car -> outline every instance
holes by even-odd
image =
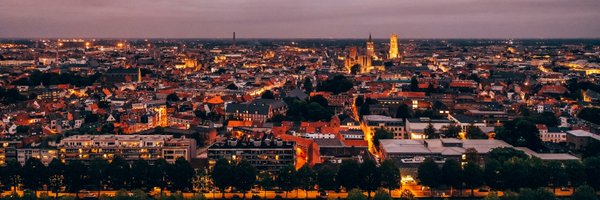
[[[489,192],[490,190],[490,188],[488,187],[482,187],[477,190],[480,192]]]
[[[326,198],[328,197],[328,193],[326,191],[323,191],[319,192],[319,193],[318,197],[321,198],[327,199]]]

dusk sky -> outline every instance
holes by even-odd
[[[2,0],[0,4],[0,38],[53,37],[64,37],[154,38],[229,38],[234,30],[240,38],[366,38],[370,32],[377,38],[384,38],[395,32],[402,38],[600,38],[600,0],[213,0],[209,1],[205,0]]]

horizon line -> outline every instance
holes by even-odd
[[[47,39],[51,40],[66,39],[77,39],[88,40],[92,39],[103,40],[161,40],[159,39],[168,40],[232,40],[232,37],[0,37],[0,40],[40,40]],[[600,40],[600,36],[598,37],[523,37],[513,37],[515,38],[508,37],[504,38],[494,37],[449,37],[425,38],[427,37],[419,38],[398,38],[398,40],[571,40],[575,39],[594,40]],[[236,37],[235,40],[364,40],[369,38],[367,37],[342,37],[338,38],[326,37],[291,37],[287,38],[281,37]],[[386,40],[390,37],[373,37],[374,40]]]

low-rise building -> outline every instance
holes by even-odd
[[[243,160],[247,161],[259,170],[262,171],[276,172],[282,168],[288,166],[294,166],[296,161],[296,143],[289,141],[284,141],[280,139],[267,139],[261,140],[256,140],[252,139],[245,141],[234,139],[229,139],[223,142],[219,142],[215,143],[208,148],[208,152],[209,166],[211,167],[220,159],[225,159],[231,162],[237,162]]]
[[[150,160],[156,160],[162,158],[169,162],[173,163],[177,158],[182,157],[189,160],[195,156],[196,143],[194,139],[186,138],[175,138],[171,135],[75,135],[63,139],[58,146],[61,159],[66,160],[90,160],[96,158],[102,158],[110,160],[117,156],[121,157],[128,161],[141,159]]]
[[[371,136],[375,133],[376,129],[384,129],[393,133],[394,135],[394,139],[402,139],[406,138],[405,135],[405,127],[404,120],[399,118],[393,118],[388,116],[378,115],[363,115],[363,121],[364,125],[369,129]]]
[[[439,131],[448,126],[452,124],[453,124],[453,122],[447,119],[432,119],[424,117],[420,118],[408,118],[406,121],[406,131],[410,134],[410,138],[413,139],[426,139],[426,135],[425,135],[424,131],[430,124],[434,127],[436,131]]]
[[[600,135],[595,134],[588,131],[582,130],[570,130],[572,131],[567,131],[566,140],[567,144],[570,148],[575,150],[579,150],[583,149],[588,146],[591,142],[596,141],[596,142],[600,141]]]

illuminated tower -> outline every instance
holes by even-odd
[[[366,56],[369,57],[374,57],[375,55],[374,49],[374,45],[372,39],[371,34],[369,34],[369,38],[366,45]]]
[[[141,82],[142,80],[141,67],[138,67],[137,82]]]
[[[398,38],[396,34],[392,34],[390,38],[390,45],[389,54],[389,58],[398,58]]]

